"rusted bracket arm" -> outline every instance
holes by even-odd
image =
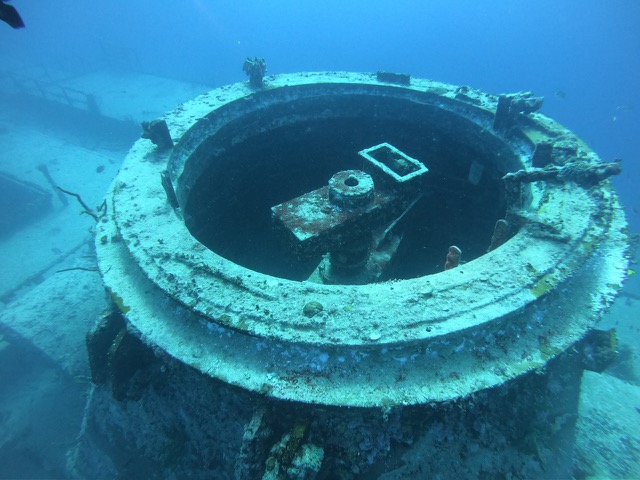
[[[550,165],[544,168],[534,168],[526,170],[521,170],[504,175],[502,178],[505,183],[529,183],[537,181],[543,181],[564,183],[572,181],[580,185],[589,187],[593,186],[611,176],[621,173],[621,161],[617,160],[611,163],[601,163],[593,164],[581,161],[573,161],[561,166],[554,165]]]

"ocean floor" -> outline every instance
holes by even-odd
[[[30,223],[0,238],[2,269],[0,282],[0,478],[64,478],[69,476],[66,465],[67,453],[79,435],[90,384],[84,336],[108,303],[96,268],[92,232],[94,221],[72,196],[59,196],[43,173],[42,164],[58,186],[79,194],[91,208],[98,206],[130,147],[140,133],[139,121],[157,118],[162,112],[204,91],[203,86],[179,85],[175,81],[144,76],[120,78],[98,72],[86,77],[69,80],[65,85],[78,91],[103,92],[98,101],[100,115],[23,91],[1,92],[8,107],[0,111],[0,136],[4,150],[0,170],[51,194],[51,208]],[[576,446],[576,469],[584,477],[611,478],[640,477],[640,322],[640,282],[633,276],[602,324],[602,328],[616,327],[620,343],[618,359],[608,371],[600,374],[586,372],[583,378]]]
[[[67,478],[66,454],[79,434],[90,381],[84,337],[99,314],[107,308],[106,296],[96,267],[92,228],[95,223],[75,198],[56,192],[41,170],[44,165],[55,184],[80,196],[92,208],[97,208],[130,147],[140,134],[139,121],[157,118],[165,111],[192,97],[204,92],[207,88],[149,76],[117,78],[112,74],[93,73],[84,79],[77,77],[64,83],[79,91],[100,92],[101,115],[20,90],[0,91],[4,107],[0,113],[0,139],[4,148],[0,171],[26,184],[35,186],[51,195],[51,207],[20,229],[0,237],[2,272],[0,278],[0,478]],[[20,205],[5,205],[9,210]]]

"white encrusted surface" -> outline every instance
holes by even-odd
[[[605,186],[594,192],[568,186],[547,186],[532,209],[537,223],[561,231],[561,236],[525,228],[503,246],[459,268],[420,278],[367,285],[324,285],[280,279],[243,268],[206,249],[191,236],[181,219],[168,206],[158,177],[170,157],[156,151],[149,141],[139,140],[131,150],[109,196],[115,218],[99,227],[97,248],[105,283],[126,306],[129,319],[147,341],[206,373],[236,385],[287,399],[343,405],[389,405],[417,403],[459,397],[543,366],[547,359],[572,345],[597,321],[626,274],[624,218],[616,199]],[[216,107],[254,94],[244,84],[223,88],[197,98],[166,116],[173,132],[185,132]],[[298,77],[288,76],[270,81],[272,103],[274,88],[281,86],[288,102],[294,94],[287,89]],[[376,82],[368,75],[326,74],[334,82]],[[311,319],[303,314],[303,306],[309,301],[319,301],[325,308]],[[300,77],[302,83],[320,79],[312,75]],[[553,301],[537,301],[553,294]]]

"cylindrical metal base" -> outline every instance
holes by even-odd
[[[156,359],[131,375],[124,388],[125,398],[120,401],[114,400],[109,382],[94,388],[88,402],[82,436],[69,457],[70,472],[82,478],[201,478],[232,479],[275,478],[286,479],[341,478],[348,479],[367,478],[396,479],[419,478],[570,478],[573,435],[579,390],[581,355],[566,353],[551,361],[545,370],[530,372],[506,384],[454,401],[407,407],[385,407],[374,409],[325,407],[275,400],[226,385],[170,358]]]
[[[131,150],[107,197],[109,216],[97,225],[96,251],[105,286],[120,313],[106,317],[88,339],[95,388],[88,404],[84,433],[71,458],[72,471],[90,477],[96,472],[127,477],[289,478],[568,477],[571,439],[580,374],[581,344],[615,298],[628,269],[626,222],[620,204],[596,154],[566,128],[539,114],[516,109],[496,123],[498,97],[478,91],[415,78],[408,84],[389,84],[371,75],[333,72],[269,77],[260,92],[241,84],[206,93],[165,116],[176,145],[170,153],[157,150],[148,140],[139,140]],[[394,274],[388,282],[330,285],[305,281],[306,264],[277,249],[270,217],[273,205],[326,183],[325,173],[358,168],[358,149],[380,142],[380,137],[423,160],[428,168],[418,202],[398,227]],[[541,170],[532,165],[535,148],[542,142],[554,143],[549,165]],[[443,272],[446,247],[457,244],[466,254],[459,266]],[[515,229],[490,248],[494,224],[504,218]],[[178,207],[166,201],[167,181],[175,190]]]

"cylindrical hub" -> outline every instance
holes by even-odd
[[[374,182],[370,175],[364,172],[357,170],[347,170],[336,173],[329,181],[329,196],[331,203],[344,208],[355,208],[367,205],[372,201],[374,192]]]

